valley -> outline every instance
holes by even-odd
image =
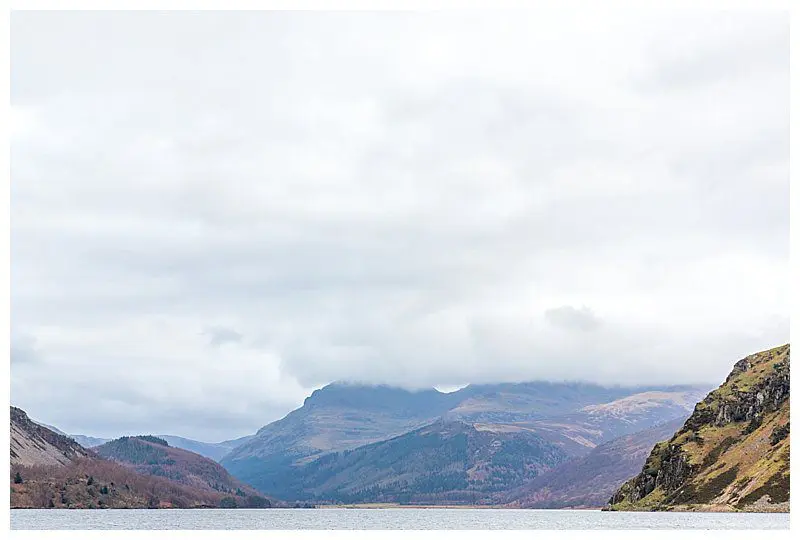
[[[354,507],[429,506],[462,506],[524,508],[600,508],[610,501],[609,509],[654,509],[691,508],[703,505],[725,509],[783,508],[788,490],[788,377],[789,345],[741,359],[723,385],[713,391],[706,386],[605,386],[574,382],[540,382],[468,386],[450,393],[336,382],[313,392],[299,408],[250,435],[219,443],[206,443],[172,435],[138,435],[109,440],[84,435],[70,437],[51,425],[33,422],[21,410],[12,408],[12,471],[47,487],[12,486],[13,500],[22,505],[77,505],[81,507],[174,506],[272,507],[321,505]],[[107,482],[103,498],[88,489],[86,470]],[[142,493],[120,495],[118,485],[139,486]]]

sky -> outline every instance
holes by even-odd
[[[335,380],[450,389],[472,383],[576,379],[605,384],[720,383],[738,358],[789,341],[789,23],[786,14],[652,12],[272,13],[14,12],[11,16],[11,399],[33,417],[71,433],[110,437],[126,433],[162,433],[214,441],[246,435],[297,407],[312,390]]]

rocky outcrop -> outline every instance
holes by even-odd
[[[688,456],[683,453],[677,445],[666,442],[656,446],[654,452],[647,461],[642,472],[634,481],[626,483],[611,499],[611,505],[627,500],[635,504],[658,488],[670,493],[678,489],[692,473],[692,466],[689,462]]]
[[[11,465],[33,466],[40,465],[66,465],[79,458],[88,456],[89,452],[72,439],[45,427],[31,420],[24,411],[16,407],[10,406],[10,457]]]
[[[781,509],[784,502],[788,511],[789,399],[789,344],[740,359],[722,385],[700,402],[684,425],[670,440],[656,445],[638,475],[624,484],[609,500],[609,509],[651,509],[692,508],[703,505],[721,509],[747,509],[751,507]],[[755,498],[760,493],[764,496]]]
[[[721,403],[714,422],[714,426],[722,426],[732,423],[745,421],[755,425],[759,425],[766,415],[779,409],[789,396],[789,359],[787,346],[787,354],[785,359],[773,366],[774,372],[751,389],[746,391],[740,391],[732,381],[732,395]],[[748,368],[752,370],[752,365],[748,362]]]

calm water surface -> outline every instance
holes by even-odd
[[[324,509],[266,509],[128,510],[11,510],[11,529],[214,529],[221,530],[244,529],[602,529],[789,529],[789,514],[608,512],[584,510],[455,509]]]

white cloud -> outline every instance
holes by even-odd
[[[698,13],[690,17],[609,17],[603,24],[562,14],[404,14],[18,13],[12,16],[12,281],[13,333],[32,338],[42,370],[14,366],[11,394],[18,405],[61,429],[113,436],[116,430],[167,432],[209,439],[246,434],[297,406],[311,389],[335,379],[353,379],[412,387],[540,378],[576,378],[607,382],[712,382],[723,378],[736,358],[788,340],[788,21],[781,16]]]

